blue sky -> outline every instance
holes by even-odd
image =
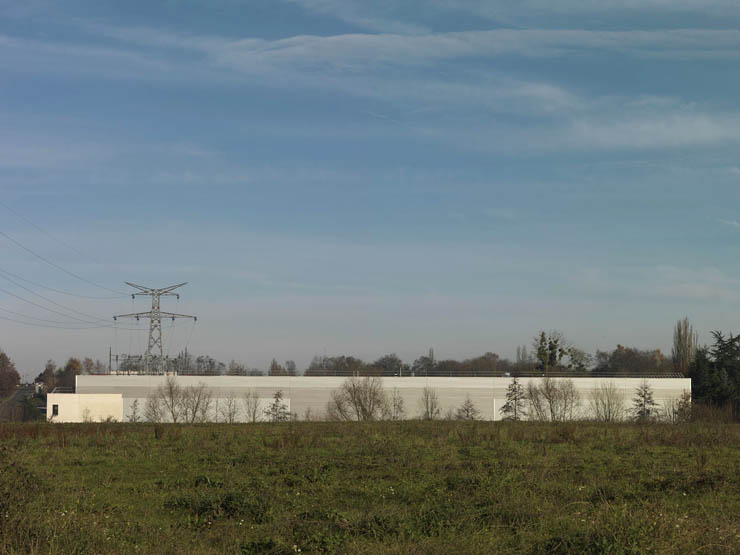
[[[617,343],[670,350],[671,324],[688,314],[706,342],[712,329],[737,330],[740,147],[740,4],[726,0],[560,1],[361,2],[356,0],[97,2],[0,1],[0,194],[4,203],[48,232],[49,236],[0,206],[0,230],[78,275],[118,290],[124,280],[156,286],[188,281],[178,308],[200,316],[188,348],[264,368],[273,356],[306,365],[314,354],[354,354],[369,360],[391,351],[410,361],[432,345],[441,358],[472,356],[490,350],[510,357],[540,329],[558,329],[584,350],[612,349]],[[47,329],[0,320],[0,344],[29,376],[47,360],[87,354],[103,358],[112,343],[121,352],[134,351],[142,333]],[[0,236],[0,268],[51,287],[86,295],[106,293],[44,264]],[[34,291],[101,319],[132,309],[129,300],[78,300],[33,286]],[[39,318],[70,321],[0,292],[0,308]],[[168,347],[174,353],[187,342],[187,327],[172,329]],[[2,278],[1,288],[27,294]]]

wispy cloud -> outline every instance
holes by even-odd
[[[732,302],[740,302],[740,281],[723,273],[720,269],[713,267],[706,267],[697,269],[666,266],[661,266],[656,269],[653,288],[656,294],[688,300],[708,300]]]
[[[697,113],[693,114],[669,113],[649,117],[623,119],[617,118],[604,121],[581,119],[574,121],[570,133],[563,139],[573,141],[582,145],[590,145],[601,148],[625,147],[636,148],[656,148],[679,147],[691,145],[713,144],[730,141],[734,142],[740,140],[740,114],[727,114],[721,115]]]
[[[550,2],[546,0],[521,0],[515,3],[485,0],[433,0],[431,4],[438,9],[464,11],[496,20],[506,20],[523,16],[531,17],[535,14],[541,17],[550,14],[566,14],[572,17],[596,14],[663,14],[682,12],[710,13],[737,14],[740,10],[740,6],[732,0],[673,0],[669,2],[662,0],[603,0],[596,2],[589,0],[563,0],[559,2]]]
[[[571,55],[576,51],[581,56],[596,56],[608,51],[627,56],[681,59],[740,58],[740,30],[693,29],[638,31],[626,31],[523,29],[499,29],[475,31],[428,33],[411,35],[395,33],[363,34],[343,34],[326,36],[302,35],[272,40],[255,38],[231,39],[216,36],[179,34],[147,27],[120,27],[78,20],[78,25],[94,35],[115,39],[125,44],[150,47],[173,48],[199,53],[215,63],[246,71],[272,66],[277,67],[286,66],[343,71],[364,67],[377,68],[377,63],[398,66],[428,64],[468,57],[493,57],[507,55],[544,58]],[[101,56],[114,55],[117,51],[88,46],[84,50],[90,55],[97,53]],[[21,46],[57,47],[64,50],[64,45],[24,41]],[[4,37],[4,42],[12,47],[12,38]]]
[[[582,285],[580,293],[597,297],[607,295],[630,301],[646,301],[667,300],[683,303],[699,301],[722,302],[740,302],[740,281],[714,266],[692,267],[684,267],[667,265],[651,266],[616,266],[611,267],[586,267],[579,271],[577,268],[569,272],[569,279]]]
[[[728,30],[614,31],[566,30],[524,30],[496,29],[493,30],[439,33],[413,36],[394,34],[349,34],[324,37],[314,36],[300,36],[271,41],[249,39],[232,42],[215,54],[220,62],[246,69],[258,63],[285,64],[309,64],[312,68],[322,63],[341,69],[365,64],[389,63],[394,65],[427,64],[445,60],[479,56],[493,57],[507,55],[543,58],[571,55],[576,52],[583,56],[594,55],[608,51],[631,57],[649,57],[682,59],[739,58],[740,31]]]
[[[724,225],[732,227],[738,229],[740,229],[740,223],[736,220],[731,220],[719,219],[718,221]]]
[[[288,90],[322,90],[368,101],[368,108],[357,110],[357,120],[346,119],[341,125],[323,129],[291,122],[281,131],[281,122],[271,122],[266,133],[316,137],[323,133],[368,138],[390,134],[451,145],[455,148],[487,152],[680,148],[690,146],[709,146],[740,141],[740,113],[721,111],[677,98],[646,94],[634,97],[594,96],[553,81],[517,78],[503,72],[457,69],[458,61],[514,56],[549,58],[577,54],[581,57],[597,56],[606,51],[629,57],[665,57],[683,61],[694,58],[740,58],[740,30],[685,29],[670,31],[612,31],[517,29],[414,34],[388,33],[375,34],[309,35],[272,40],[254,38],[232,39],[221,36],[188,34],[143,27],[121,27],[77,19],[74,23],[100,42],[69,42],[0,36],[0,43],[5,50],[0,65],[30,71],[178,82],[186,81],[255,83]],[[6,167],[35,159],[32,152],[13,153],[12,147],[0,160]],[[74,157],[63,147],[47,154],[46,162]],[[332,11],[339,8],[338,2],[309,2],[312,9]],[[210,154],[196,145],[184,146],[200,158]],[[512,114],[528,120],[526,126],[506,121]]]
[[[407,34],[417,34],[428,32],[428,27],[413,22],[405,22],[398,18],[395,8],[395,2],[372,2],[372,7],[368,4],[342,0],[287,0],[302,7],[308,11],[337,18],[345,22],[371,31]]]

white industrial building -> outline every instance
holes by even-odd
[[[205,385],[212,397],[210,420],[222,420],[219,408],[229,403],[238,407],[235,421],[247,421],[242,398],[250,392],[259,398],[261,406],[265,408],[277,391],[281,391],[287,408],[301,420],[309,411],[313,418],[322,418],[333,391],[340,387],[346,377],[262,376],[175,376],[178,385],[182,387]],[[143,414],[147,399],[169,377],[158,375],[81,375],[76,377],[76,393],[50,393],[47,398],[47,415],[55,422],[77,422],[106,420],[129,421],[135,406],[140,418]],[[415,418],[421,413],[420,402],[424,388],[435,389],[443,413],[458,408],[469,396],[483,420],[501,420],[500,409],[506,401],[506,389],[513,379],[507,377],[383,377],[383,388],[390,393],[394,391],[403,399],[406,418]],[[601,384],[611,382],[623,392],[625,408],[630,407],[637,387],[643,382],[643,378],[579,378],[572,378],[581,398],[580,415],[587,418],[589,414],[589,399],[591,392]],[[691,380],[687,378],[647,378],[656,402],[664,406],[691,391]],[[539,382],[540,378],[519,378],[525,389],[529,381]]]

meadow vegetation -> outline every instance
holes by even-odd
[[[656,423],[419,421],[297,422],[244,424],[185,424],[113,423],[57,424],[0,424],[0,553],[467,553],[740,553],[740,425],[728,423]]]

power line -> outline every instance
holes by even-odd
[[[38,327],[55,329],[78,330],[86,330],[95,329],[95,327],[71,327],[31,323],[18,320],[2,316],[0,316],[1,320],[9,321],[15,323],[33,327]]]
[[[190,332],[187,340],[185,346],[185,351],[187,351],[187,349],[191,341],[195,326],[197,321],[195,319],[192,324]]]
[[[68,330],[88,331],[100,329],[110,329],[114,326],[102,326],[98,325],[82,326],[76,327],[70,326],[43,324],[27,322],[8,317],[0,316],[1,320],[9,321],[15,323],[26,325],[26,326]],[[133,328],[118,328],[122,330],[137,331]],[[6,313],[11,311],[5,309]],[[33,318],[26,316],[22,316],[26,318]]]
[[[16,245],[42,261],[71,276],[77,279],[94,286],[117,294],[118,295],[124,295],[124,293],[119,291],[114,290],[96,283],[68,270],[44,257],[27,247],[4,232],[0,230],[0,235],[1,235]]]
[[[0,205],[20,219],[24,221],[45,235],[78,254],[89,259],[97,264],[101,264],[102,263],[88,254],[83,252],[75,247],[69,244],[50,233],[11,207],[1,200],[0,201]]]
[[[44,306],[19,296],[7,290],[0,288],[0,291],[20,300],[27,303],[42,309],[62,316],[68,318],[81,322],[89,324],[98,325],[98,322],[91,321],[78,318],[72,316],[55,310]],[[100,326],[103,327],[111,327],[109,326]]]
[[[0,311],[15,315],[15,316],[46,323],[66,325],[69,324],[73,324],[74,322],[54,320],[50,320],[29,315],[14,311],[6,308],[0,307]]]
[[[95,299],[100,300],[104,299],[108,300],[113,299],[125,298],[127,295],[105,296],[91,296],[75,294],[47,286],[10,272],[4,269],[0,268],[0,272],[11,276],[17,279],[31,284],[46,290],[69,296],[86,299]]]
[[[22,289],[56,306],[88,318],[102,322],[108,322],[108,320],[76,310],[61,304],[40,294],[5,276],[0,273],[0,277]],[[70,315],[64,315],[67,317],[72,318]]]
[[[37,325],[41,327],[77,330],[112,329],[127,331],[145,331],[140,328],[120,327],[109,325],[103,325],[90,323],[89,325],[84,321],[80,321],[80,325],[73,322],[66,322],[54,320],[49,320],[21,313],[2,307],[0,307],[0,311],[15,315],[15,316],[29,320],[35,320],[45,324],[38,324],[22,321],[7,317],[1,317],[1,319],[32,326]],[[173,324],[169,329],[184,327]],[[57,324],[55,325],[45,325],[47,324]]]
[[[76,324],[75,322],[54,320],[50,320],[29,315],[14,311],[6,308],[0,307],[0,311],[25,319],[29,320],[33,320],[47,324],[52,324],[65,326],[68,325],[73,325],[80,326],[74,329],[90,329],[91,326],[82,323]]]

